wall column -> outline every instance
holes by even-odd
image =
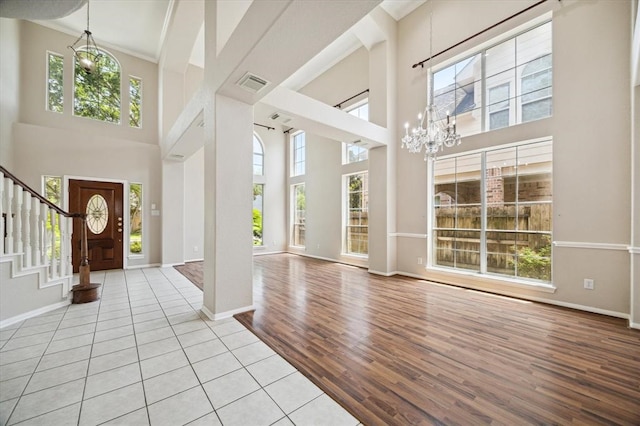
[[[202,310],[210,319],[221,319],[237,313],[253,309],[252,274],[253,250],[252,227],[252,188],[253,182],[252,167],[253,107],[249,105],[224,96],[212,94],[213,102],[205,103],[205,143],[204,148],[205,188],[204,297]]]
[[[386,275],[393,274],[396,270],[396,241],[393,235],[396,231],[396,138],[392,138],[389,146],[373,148],[369,152],[369,272]],[[389,128],[393,133],[396,128],[396,107],[397,91],[396,87],[397,25],[396,21],[384,11],[377,9],[370,13],[375,23],[384,36],[385,41],[376,44],[369,48],[369,122]]]
[[[631,240],[629,249],[631,258],[630,261],[631,268],[630,275],[630,316],[629,323],[630,327],[640,329],[640,124],[637,119],[632,121],[632,126],[631,141],[632,145],[631,154],[632,152],[631,177],[632,198],[631,209]],[[632,107],[631,109],[632,117],[638,117],[640,110],[640,85],[637,85],[632,88]]]
[[[162,165],[162,208],[161,212],[162,224],[162,266],[169,266],[184,263],[184,196],[184,163],[163,160]]]

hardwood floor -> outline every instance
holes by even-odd
[[[203,284],[204,280],[203,275],[203,261],[195,261],[191,262],[187,262],[183,265],[177,265],[173,267],[191,281],[195,285],[203,291]]]
[[[640,424],[640,331],[628,329],[624,320],[400,277],[380,277],[358,268],[285,254],[254,257],[254,300],[256,311],[235,316],[239,320],[363,422],[368,425],[397,424],[499,424],[512,425],[535,424]]]

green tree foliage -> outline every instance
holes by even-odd
[[[129,202],[130,209],[131,227],[131,233],[140,233],[141,229],[142,198],[142,185],[138,183],[130,183]]]
[[[253,245],[262,245],[263,240],[262,236],[263,232],[263,222],[262,213],[261,209],[253,208]],[[264,185],[260,184],[253,184],[253,196],[254,202],[258,197],[262,198],[263,194]]]
[[[129,124],[132,127],[141,128],[141,106],[142,86],[142,82],[140,79],[131,77],[129,80],[130,84],[129,87],[130,101]]]
[[[63,57],[50,53],[48,59],[48,110],[63,113],[63,66],[64,64]]]
[[[362,206],[362,199],[363,181],[361,175],[350,175],[349,178],[349,209],[360,209]]]
[[[95,69],[92,73],[85,72],[80,65],[78,59],[75,60],[74,110],[75,115],[115,123],[120,123],[120,86],[121,78],[119,65],[113,57],[104,51],[98,51]]]

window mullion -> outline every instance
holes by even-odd
[[[481,155],[481,192],[480,196],[481,202],[481,219],[480,242],[480,273],[485,274],[487,273],[487,238],[486,236],[487,220],[486,185],[486,152],[482,152]]]

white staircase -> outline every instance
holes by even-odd
[[[71,261],[71,237],[73,217],[50,202],[0,166],[0,262],[0,328],[23,319],[60,307],[69,303],[68,297],[73,275]]]

